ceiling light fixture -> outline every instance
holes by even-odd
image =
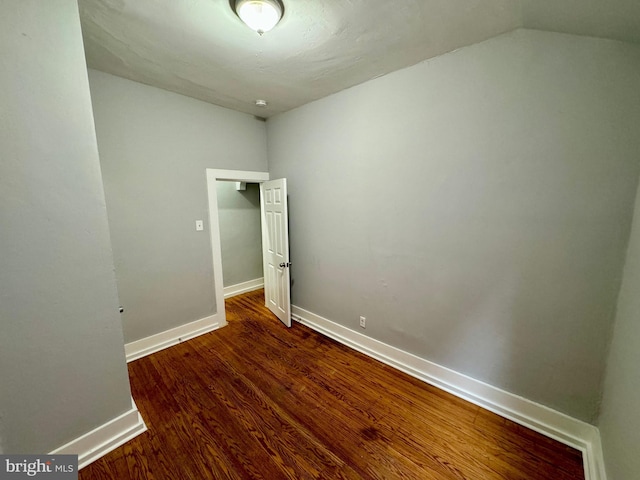
[[[235,0],[235,11],[238,16],[247,26],[261,35],[269,31],[275,27],[282,17],[284,9],[283,3],[279,0]]]

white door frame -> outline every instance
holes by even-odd
[[[218,208],[216,182],[221,180],[251,183],[261,183],[270,179],[268,172],[229,170],[206,169],[209,215],[209,220],[213,265],[213,272],[217,314],[219,319],[220,327],[227,326],[224,298],[224,291],[222,267],[221,242]]]

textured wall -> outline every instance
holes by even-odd
[[[131,409],[131,404],[113,262],[77,5],[74,0],[3,2],[0,19],[0,239],[0,450],[6,453],[46,453]]]
[[[430,360],[584,420],[593,421],[597,413],[605,358],[628,236],[639,171],[640,131],[640,48],[619,42],[536,31],[520,30],[396,72],[267,120],[270,177],[287,177],[289,182],[293,296],[294,304],[359,331],[358,315],[367,316],[366,334]]]
[[[119,293],[124,307],[123,324],[126,343],[209,316],[216,312],[208,218],[208,207],[205,168],[267,171],[265,123],[247,115],[96,71],[90,70],[89,75],[104,182]],[[195,231],[195,220],[205,220],[205,232]]]

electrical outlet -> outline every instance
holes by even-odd
[[[365,328],[366,328],[366,318],[364,316],[360,316],[360,327]]]
[[[203,220],[196,220],[196,231],[203,231],[204,229],[204,227]]]

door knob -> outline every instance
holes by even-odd
[[[291,262],[283,262],[279,264],[279,267],[282,268],[288,267],[293,263]]]

